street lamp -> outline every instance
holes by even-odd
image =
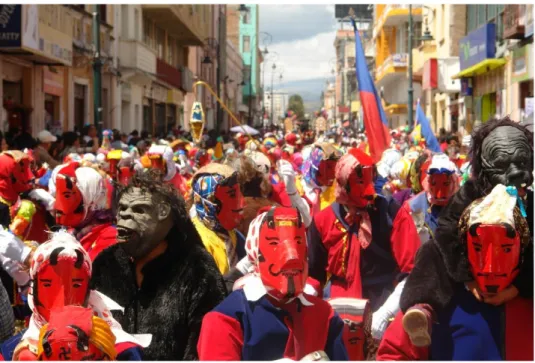
[[[244,16],[249,12],[249,8],[245,5],[244,4],[240,4],[239,8],[238,9],[238,10],[242,16]]]
[[[222,97],[221,96],[220,75],[220,66],[221,62],[220,51],[220,46],[218,41],[214,38],[209,37],[204,39],[208,49],[214,49],[216,52],[217,67],[216,72],[216,93],[218,98]],[[220,107],[219,102],[216,102],[216,114],[215,119],[216,131],[219,132],[220,128]],[[206,55],[201,63],[205,65],[212,65],[213,63],[211,57],[208,55]]]
[[[408,91],[408,123],[409,129],[412,129],[413,123],[413,78],[413,70],[412,41],[414,36],[413,31],[412,5],[409,4],[409,12],[408,33],[409,31],[408,40],[408,55],[409,59],[408,70],[408,80],[409,84]],[[426,29],[422,37],[417,39],[424,41],[430,41],[434,40],[434,39],[430,32],[426,20]]]

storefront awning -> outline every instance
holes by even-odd
[[[506,64],[506,60],[502,58],[490,58],[482,61],[452,76],[452,79],[468,78],[483,74],[500,67]]]

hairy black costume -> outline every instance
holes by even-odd
[[[101,253],[93,264],[92,284],[94,288],[108,296],[125,308],[124,314],[114,311],[114,317],[121,323],[124,330],[132,334],[152,334],[152,343],[144,351],[144,360],[194,360],[198,358],[196,347],[203,316],[221,302],[226,295],[226,288],[222,277],[212,257],[206,250],[194,226],[188,217],[183,200],[172,186],[161,183],[153,173],[136,174],[129,185],[119,192],[118,221],[119,237],[124,231],[120,225],[125,225],[127,216],[120,199],[128,195],[159,196],[153,202],[158,203],[169,203],[172,210],[172,222],[171,227],[163,239],[169,243],[165,252],[144,265],[141,270],[144,278],[139,288],[136,280],[135,259],[139,259],[128,240],[111,247]],[[136,232],[131,232],[129,239],[137,241],[134,245],[138,250],[151,243],[147,238],[140,238]],[[142,221],[143,210],[134,210],[130,219],[138,218],[140,227],[143,223],[159,223],[155,219],[151,221],[149,217]],[[156,209],[160,206],[156,204],[152,209]]]
[[[459,220],[464,210],[475,200],[487,195],[496,184],[514,185],[518,188],[523,184],[530,186],[533,182],[533,134],[523,126],[507,118],[490,121],[473,132],[471,153],[472,161],[472,176],[451,199],[440,215],[434,239],[423,244],[416,255],[414,268],[408,278],[399,303],[403,312],[416,304],[429,304],[436,310],[441,310],[448,304],[453,293],[456,283],[464,283],[473,280],[468,261],[466,244],[462,243],[458,229]],[[532,239],[523,254],[523,262],[520,271],[513,284],[519,291],[519,295],[528,298],[533,297],[533,241]],[[531,236],[533,236],[533,192],[528,191],[524,202]],[[496,157],[493,153],[497,147],[508,148],[508,157]]]

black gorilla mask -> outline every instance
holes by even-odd
[[[499,184],[510,186],[514,186],[518,189],[520,196],[525,196],[527,187],[533,183],[533,156],[527,136],[520,130],[511,126],[500,126],[491,131],[483,141],[481,153],[481,163],[484,176],[492,186]]]

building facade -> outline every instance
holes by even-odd
[[[413,50],[408,48],[408,41],[409,31],[408,27],[409,15],[408,5],[400,5],[388,4],[388,5],[374,5],[374,20],[372,37],[375,44],[375,80],[376,86],[385,104],[385,111],[390,128],[396,128],[407,124],[408,100],[408,92],[409,84],[407,76],[408,60],[408,53]],[[418,39],[422,33],[422,5],[412,5],[412,11],[414,39],[412,49],[416,48],[422,43]],[[413,83],[413,100],[416,101],[421,96],[421,84]]]
[[[424,6],[422,15],[424,27],[423,31],[432,36],[432,40],[424,41],[417,49],[413,49],[413,82],[421,84],[422,90],[420,103],[430,122],[431,126],[436,133],[442,128],[456,133],[466,122],[466,115],[463,111],[464,98],[460,96],[460,81],[451,77],[459,72],[459,40],[465,36],[466,20],[466,5],[436,5]]]
[[[240,122],[242,121],[240,111],[243,110],[243,99],[241,82],[243,77],[243,69],[244,69],[242,57],[239,51],[230,39],[226,39],[227,45],[226,76],[224,80],[224,92],[226,105],[238,119]],[[228,115],[225,115],[224,122],[224,129],[227,130],[235,125]]]
[[[289,102],[289,95],[287,92],[279,91],[274,90],[273,92],[268,92],[270,91],[264,93],[264,105],[266,114],[268,115],[269,121],[276,125],[280,124],[279,120],[284,119],[285,114],[288,108]]]

